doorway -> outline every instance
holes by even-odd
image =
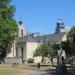
[[[24,55],[23,52],[24,54],[24,49],[25,48],[21,47],[21,56],[22,62],[23,64],[23,59]]]

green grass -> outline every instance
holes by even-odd
[[[29,64],[23,64],[14,66],[11,64],[0,64],[0,75],[23,75],[25,72],[25,70],[34,69],[38,68],[37,67],[37,63],[31,63]],[[45,64],[47,63],[41,63],[41,68],[47,68],[45,69],[50,68],[50,63]]]
[[[0,70],[0,75],[17,75],[15,71],[9,70]]]
[[[0,64],[0,75],[22,75],[22,70],[15,67],[12,67],[12,65]]]

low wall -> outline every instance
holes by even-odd
[[[16,63],[17,64],[22,64],[22,60],[23,59],[19,58],[18,58],[9,57],[5,58],[5,63],[10,64]]]

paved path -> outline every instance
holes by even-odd
[[[39,68],[41,69],[29,70],[25,70],[25,73],[22,75],[55,75],[55,73],[54,69],[48,70],[47,70],[43,68]]]
[[[46,73],[43,71],[38,71],[29,70],[25,71],[25,74],[23,75],[42,75]]]
[[[29,70],[25,71],[26,72],[22,75],[53,75],[49,73],[44,71],[38,71]]]

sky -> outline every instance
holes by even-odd
[[[13,5],[15,5],[16,9],[15,18],[17,22],[20,20],[20,16],[22,21],[23,21],[23,24],[27,32],[36,33],[34,32],[39,32],[41,34],[50,34],[55,32],[56,25],[57,19],[61,19],[63,20],[66,27],[72,27],[75,23],[75,0],[13,0]]]

